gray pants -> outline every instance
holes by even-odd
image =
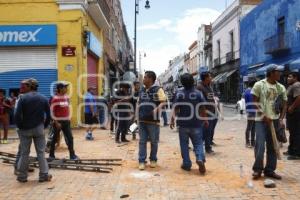
[[[45,149],[46,145],[45,136],[43,131],[44,127],[43,124],[40,125],[32,129],[26,130],[19,130],[20,143],[21,151],[21,155],[20,159],[18,163],[19,179],[21,179],[26,180],[27,178],[28,167],[29,163],[29,159],[30,149],[32,141],[33,139],[35,147],[39,164],[40,171],[39,175],[41,179],[42,178],[48,175],[48,170],[49,170],[47,161],[45,158]]]

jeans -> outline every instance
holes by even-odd
[[[45,150],[46,144],[44,132],[43,133],[44,126],[45,125],[41,124],[40,125],[32,129],[26,130],[19,130],[20,143],[21,149],[21,155],[20,159],[18,163],[18,169],[19,173],[18,178],[21,179],[26,180],[27,178],[27,174],[29,162],[29,157],[31,144],[33,139],[35,147],[40,170],[39,174],[40,178],[42,178],[48,175],[48,164],[45,158]]]
[[[66,144],[67,144],[70,156],[71,159],[74,155],[75,157],[74,146],[73,138],[71,130],[70,121],[68,120],[57,121],[60,123],[62,132],[63,132]],[[56,130],[55,126],[53,126],[54,130],[54,133],[53,138],[51,142],[50,151],[49,156],[54,157],[55,157],[55,147],[56,139],[60,133],[60,132]]]
[[[113,132],[114,131],[115,119],[112,113],[111,112],[111,116],[110,127],[110,131]]]
[[[158,144],[160,128],[159,129],[159,125],[154,124],[150,124],[142,122],[140,122],[139,125],[139,134],[140,138],[139,143],[139,163],[145,163],[145,162],[147,155],[147,139],[150,138],[151,145],[150,160],[151,161],[157,161]]]
[[[218,120],[219,119],[213,119],[215,120],[211,120],[213,121],[212,129],[211,132],[212,130],[211,139],[211,145],[213,142],[213,140],[215,132],[215,128],[217,124]]]
[[[105,112],[104,108],[100,108],[99,111],[99,119],[100,127],[105,127],[105,123],[106,121],[105,116]]]
[[[215,119],[207,121],[209,122],[209,126],[206,128],[205,126],[203,129],[203,139],[205,143],[205,150],[207,151],[212,149],[212,147],[211,147],[214,135],[214,131],[217,123],[217,119]]]
[[[18,165],[18,163],[20,159],[21,155],[21,144],[19,143],[18,147],[18,151],[16,155],[16,161],[14,165],[14,166],[17,171]],[[17,129],[16,131],[18,135],[19,139],[20,138],[19,134],[19,130]]]
[[[271,173],[275,171],[277,164],[277,158],[276,153],[274,149],[272,137],[270,127],[264,122],[260,121],[256,121],[255,124],[256,139],[255,146],[255,161],[253,167],[253,171],[257,172],[261,172],[264,171],[264,173]],[[267,149],[266,164],[265,169],[263,165],[265,149],[265,143]],[[277,130],[279,126],[279,121],[277,120],[273,120],[275,130]]]
[[[289,141],[288,152],[290,155],[299,156],[300,156],[300,125],[299,121],[300,117],[300,112],[295,112],[291,114],[287,114],[287,122],[289,129],[290,134]]]
[[[179,138],[181,151],[181,155],[183,160],[183,166],[189,168],[191,168],[192,164],[189,154],[189,139],[191,139],[193,145],[196,158],[196,162],[197,161],[199,160],[204,162],[205,160],[205,158],[203,146],[203,139],[202,141],[203,133],[203,128],[185,128],[179,127]]]
[[[117,123],[117,130],[115,140],[118,141],[119,141],[120,137],[121,134],[121,140],[125,140],[126,139],[126,135],[128,131],[129,125],[129,120],[118,120]]]
[[[168,122],[167,115],[166,111],[162,111],[162,115],[164,123],[164,125],[168,125]]]
[[[247,126],[245,134],[246,140],[246,144],[250,144],[250,139],[249,141],[250,133],[251,131],[251,145],[253,145],[255,140],[255,120],[249,119],[247,121]]]

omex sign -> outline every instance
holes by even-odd
[[[56,25],[19,25],[15,26],[0,26],[0,46],[43,46],[56,45],[57,43],[57,29]]]

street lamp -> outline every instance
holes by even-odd
[[[137,51],[136,53],[137,45],[137,30],[136,32],[137,26],[137,16],[139,13],[139,1],[141,0],[135,0],[135,17],[134,32],[134,73],[137,74],[136,67],[137,67],[136,59]],[[150,1],[148,0],[146,0],[145,5],[145,7],[146,9],[150,9]]]

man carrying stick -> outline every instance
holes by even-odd
[[[278,130],[283,125],[283,119],[285,115],[286,106],[287,98],[285,87],[278,82],[280,79],[280,71],[279,66],[275,65],[271,65],[267,70],[266,78],[256,83],[253,88],[251,92],[253,96],[253,99],[257,106],[255,124],[256,139],[255,146],[255,161],[253,167],[253,179],[259,179],[263,171],[265,177],[268,177],[280,180],[281,176],[275,173],[276,168],[277,164],[277,158],[279,158],[279,148],[274,130]],[[276,104],[280,96],[282,100],[282,106],[280,110],[276,109],[277,108]],[[266,164],[264,168],[263,164],[265,148],[266,143],[267,153]]]

